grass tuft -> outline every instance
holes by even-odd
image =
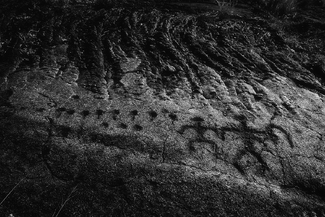
[[[2,205],[11,194],[19,185],[24,179],[23,177],[10,191],[4,198],[0,203],[0,207]]]
[[[72,194],[76,192],[78,185],[74,186],[73,188],[67,197],[61,204],[59,210],[52,215],[52,217],[58,217],[60,213],[68,201],[74,197],[71,195],[74,195]]]

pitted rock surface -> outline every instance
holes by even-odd
[[[44,9],[25,15],[35,21],[35,25],[21,18],[12,24],[12,31],[21,34],[17,39],[1,33],[1,46],[9,50],[0,53],[3,60],[0,69],[0,190],[0,213],[6,216],[119,216],[325,216],[325,146],[323,138],[325,134],[324,57],[324,40],[320,37],[324,32],[325,18],[319,15],[311,21],[308,11],[286,21],[274,20],[242,11],[243,15],[233,14],[225,18],[212,8],[195,11],[190,4],[184,8],[169,4],[160,4],[150,7],[126,5],[99,9],[91,1],[84,4],[72,3],[61,10]],[[313,26],[304,33],[294,32],[307,22]],[[45,15],[39,20],[36,15]]]

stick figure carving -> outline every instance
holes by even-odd
[[[263,144],[266,140],[270,140],[276,144],[279,142],[279,138],[274,131],[275,129],[279,131],[284,134],[291,148],[294,148],[294,143],[290,134],[282,127],[272,123],[268,124],[264,129],[255,129],[247,125],[247,119],[244,115],[240,115],[242,116],[236,118],[239,120],[240,124],[239,126],[229,126],[217,127],[205,126],[203,123],[204,119],[200,117],[195,117],[191,119],[194,123],[193,125],[183,125],[180,130],[179,129],[177,133],[184,134],[186,130],[195,130],[197,134],[195,138],[188,141],[188,146],[190,153],[196,152],[195,143],[206,143],[212,145],[212,149],[216,158],[223,160],[226,160],[219,154],[219,150],[218,144],[214,141],[205,137],[205,134],[208,130],[214,132],[217,137],[223,141],[227,140],[226,139],[226,133],[229,132],[237,134],[242,140],[244,144],[244,147],[239,149],[232,160],[231,159],[232,163],[241,173],[245,173],[244,169],[240,163],[241,160],[247,155],[253,156],[263,169],[264,172],[269,169],[268,165],[264,159],[261,155],[260,151],[254,146],[254,142],[255,143]]]

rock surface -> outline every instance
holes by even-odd
[[[282,20],[239,8],[226,17],[213,7],[201,8],[191,4],[137,5],[108,8],[99,8],[91,3],[87,6],[72,4],[60,9],[39,5],[22,13],[17,10],[16,19],[2,18],[2,27],[9,34],[1,33],[0,104],[0,216],[239,216],[325,216],[325,146],[323,138],[325,134],[325,43],[323,37],[325,30],[324,8],[313,8]]]

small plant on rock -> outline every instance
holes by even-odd
[[[20,184],[24,179],[25,178],[22,178],[8,193],[3,199],[0,203],[0,207],[2,205],[11,194]]]
[[[221,14],[226,15],[232,15],[234,11],[234,6],[236,5],[237,1],[235,0],[217,0],[216,2],[218,6],[218,10]]]

